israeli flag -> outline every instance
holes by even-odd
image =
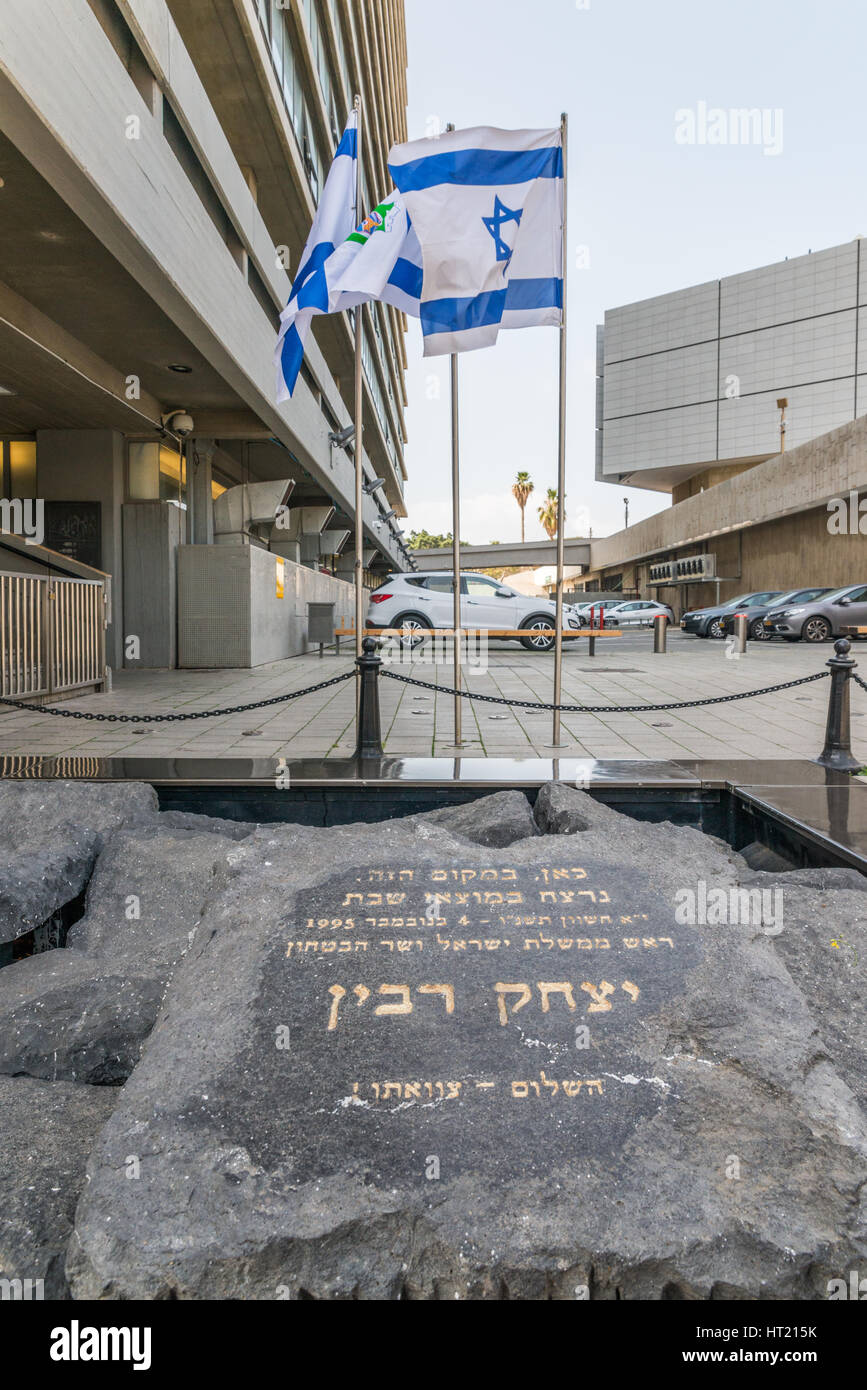
[[[479,126],[392,147],[388,169],[405,204],[408,221],[421,249],[423,277],[419,302],[425,356],[465,351],[494,345],[500,329],[562,323],[564,174],[561,129],[508,131]]]
[[[277,373],[277,402],[291,398],[300,370],[310,321],[314,314],[328,312],[328,286],[324,269],[326,261],[348,236],[356,223],[357,135],[357,113],[354,109],[350,114],[322,192],[313,223],[295,276],[289,301],[281,316],[281,322],[275,357]]]

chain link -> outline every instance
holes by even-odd
[[[682,702],[620,706],[611,705],[597,706],[570,705],[509,699],[434,684],[383,669],[382,676],[444,695],[460,694],[463,698],[515,708],[572,713],[628,713],[661,712],[710,706],[775,693],[827,678],[831,673],[826,671],[775,685],[732,694]],[[21,710],[61,717],[111,723],[159,723],[178,722],[244,713],[268,707],[326,689],[354,678],[354,669],[320,683],[261,701],[216,710],[163,714],[112,714],[49,707],[0,697],[0,704]],[[867,683],[853,672],[852,679],[867,692]]]
[[[859,677],[852,671],[852,678],[858,686],[867,691],[867,683],[863,679]]]
[[[588,706],[542,703],[509,699],[482,694],[465,690],[458,691],[451,687],[434,685],[383,668],[381,675],[408,684],[418,686],[445,695],[460,695],[464,698],[517,708],[536,710],[599,714],[659,712],[708,706],[778,692],[829,677],[831,672],[822,671],[812,675],[776,685],[733,694],[691,701],[651,705],[647,704],[628,706]]]
[[[36,704],[19,702],[8,698],[0,697],[0,703],[17,709],[62,717],[103,722],[138,723],[159,723],[176,722],[236,714],[264,708],[328,688],[353,678],[355,674],[354,669],[315,685],[257,702],[216,710],[163,714],[111,714],[48,707]]]

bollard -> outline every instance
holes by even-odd
[[[654,644],[653,648],[654,654],[665,654],[667,649],[667,634],[668,620],[664,614],[659,614],[655,616],[653,623],[654,631]]]
[[[734,652],[738,655],[746,654],[748,617],[745,613],[739,613],[734,616],[733,625],[733,632],[735,640]]]
[[[360,686],[357,724],[356,759],[382,758],[378,678],[382,660],[376,655],[377,645],[375,638],[367,636],[362,639],[362,655],[355,660],[360,676]]]
[[[850,722],[850,678],[857,664],[848,655],[851,645],[848,639],[842,638],[835,641],[835,656],[826,663],[831,671],[831,681],[824,748],[821,754],[815,761],[819,764],[837,771],[847,772],[860,770],[862,764],[853,757],[851,747]]]

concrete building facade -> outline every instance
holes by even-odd
[[[867,257],[860,240],[608,311],[598,333],[596,448],[597,480],[670,492],[675,503],[779,452],[782,399],[786,399],[786,446],[790,449],[867,413]]]
[[[375,199],[385,190],[387,149],[406,136],[406,39],[400,0],[83,0],[5,0],[0,17],[0,478],[3,498],[40,498],[68,554],[112,575],[113,616],[107,651],[109,664],[169,665],[176,649],[177,592],[143,639],[141,656],[125,659],[126,612],[147,612],[142,593],[124,595],[127,586],[161,582],[179,547],[254,545],[294,570],[282,590],[300,606],[330,585],[340,613],[350,614],[354,512],[354,446],[336,447],[330,436],[350,425],[353,405],[353,330],[345,315],[318,321],[292,401],[276,405],[273,358],[277,327],[335,147],[357,90],[366,110],[364,184]],[[407,564],[397,520],[404,515],[405,324],[397,312],[378,304],[365,312],[363,468],[368,482],[383,481],[365,497],[363,519],[367,579]],[[241,526],[221,534],[215,503],[240,488]],[[267,519],[255,514],[256,485],[270,483],[280,498]],[[289,650],[304,649],[301,612],[286,608]],[[154,511],[143,528],[128,510],[146,504]]]
[[[749,591],[867,583],[867,415],[771,459],[616,534],[591,543],[591,567],[581,582],[589,590],[615,588],[668,602],[677,614]],[[703,559],[709,576],[700,580],[656,583],[653,574],[655,567],[670,560]]]
[[[861,240],[607,312],[599,333],[596,476],[598,480],[670,492],[673,506],[610,537],[592,541],[590,567],[581,580],[585,590],[617,589],[667,601],[678,613],[747,591],[867,582],[867,517],[861,529],[859,508],[867,483],[867,258]]]

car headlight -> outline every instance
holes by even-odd
[[[781,617],[788,617],[800,615],[806,611],[804,607],[796,608],[784,610],[778,615]]]

